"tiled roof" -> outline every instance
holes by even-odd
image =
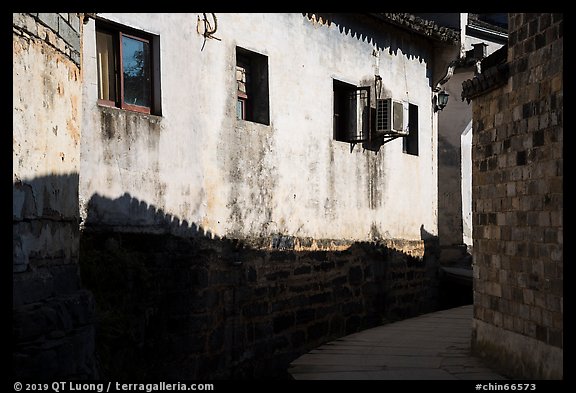
[[[460,32],[440,25],[433,21],[427,20],[409,13],[373,13],[372,15],[402,28],[410,30],[416,33],[427,37],[436,40],[450,44],[457,44],[460,40]]]
[[[492,23],[486,20],[481,19],[479,14],[469,13],[468,16],[468,24],[471,25],[478,26],[503,33],[507,33],[509,29],[503,25],[499,25],[495,23]]]
[[[507,45],[505,45],[493,53],[489,56],[482,60],[481,67],[482,72],[471,79],[465,80],[462,84],[462,100],[466,99],[468,102],[475,97],[483,94],[507,83],[509,70],[509,64],[506,62],[507,58]]]

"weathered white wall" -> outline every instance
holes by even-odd
[[[473,77],[473,71],[469,69],[456,69],[453,75],[443,87],[450,96],[448,103],[444,110],[439,113],[439,147],[438,169],[439,181],[439,236],[440,244],[447,246],[463,244],[463,234],[462,192],[461,188],[463,176],[471,179],[471,172],[466,174],[461,166],[462,162],[460,143],[461,136],[471,119],[471,107],[467,102],[460,99],[463,80]]]
[[[366,240],[375,236],[421,240],[421,229],[437,235],[437,214],[436,133],[433,123],[429,74],[431,56],[424,40],[396,29],[378,34],[372,39],[359,35],[355,26],[330,25],[314,23],[301,13],[289,14],[218,14],[217,40],[208,39],[202,52],[203,36],[197,33],[197,19],[203,14],[98,14],[104,18],[159,35],[161,44],[162,117],[157,117],[98,107],[94,20],[89,21],[84,30],[84,107],[80,195],[85,218],[122,224],[150,225],[127,207],[107,206],[102,198],[96,215],[86,207],[94,194],[114,200],[125,194],[219,236],[258,237],[280,233],[293,236],[356,240]],[[357,85],[373,84],[375,72],[382,76],[384,87],[393,97],[405,99],[419,106],[419,157],[403,154],[401,139],[385,144],[377,153],[363,149],[359,143],[350,152],[350,144],[333,140],[333,78]],[[236,45],[269,57],[270,126],[236,120],[235,49]],[[373,50],[379,50],[379,69]]]
[[[20,379],[65,380],[70,379],[94,379],[98,376],[95,359],[94,300],[90,292],[82,289],[78,270],[80,235],[78,226],[80,217],[78,200],[82,106],[82,89],[80,56],[81,14],[71,13],[13,13],[13,227],[12,334],[13,359],[12,374]]]
[[[461,135],[461,165],[462,177],[461,182],[462,210],[463,232],[463,243],[470,247],[473,245],[472,230],[472,131],[472,119]]]
[[[456,68],[453,75],[443,87],[450,95],[448,104],[438,117],[439,153],[438,165],[439,187],[439,200],[438,205],[439,219],[438,228],[440,245],[448,247],[463,244],[472,246],[471,227],[471,156],[469,151],[470,147],[462,145],[464,136],[472,119],[472,112],[471,105],[461,99],[462,89],[462,82],[473,77],[475,70],[473,66],[466,68]],[[467,14],[461,14],[460,18],[462,39],[461,44],[463,51],[474,49],[472,44],[485,43],[487,56],[500,48],[502,44],[471,36],[466,34]],[[447,64],[460,55],[455,47],[442,52],[441,56],[438,60]],[[445,251],[444,255],[450,257],[449,253]],[[471,129],[470,134],[467,138],[471,138]]]
[[[39,23],[30,14],[13,14],[13,21],[19,32],[13,35],[13,167],[14,272],[21,272],[27,270],[31,255],[38,259],[55,259],[61,263],[76,263],[78,248],[77,236],[67,223],[78,224],[78,176],[80,152],[81,86],[79,67],[64,52],[70,53],[70,47],[50,29]],[[58,26],[58,14],[40,14],[53,16]]]
[[[486,56],[488,56],[503,46],[503,44],[484,39],[479,39],[479,38],[468,35],[466,35],[465,38],[464,42],[465,46],[465,50],[469,50],[473,48],[472,44],[484,43],[487,44],[486,49]]]

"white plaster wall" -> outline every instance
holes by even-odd
[[[160,35],[161,49],[162,117],[144,116],[147,120],[139,122],[130,114],[125,119],[143,125],[154,123],[154,129],[114,136],[115,141],[106,140],[102,130],[102,111],[97,105],[94,20],[84,27],[84,109],[80,192],[84,208],[95,193],[112,200],[126,194],[220,236],[266,236],[277,233],[324,238],[366,240],[375,235],[416,240],[421,238],[421,228],[432,234],[437,234],[437,193],[435,116],[432,111],[428,63],[431,59],[423,40],[408,35],[383,34],[377,38],[379,46],[379,70],[373,53],[375,43],[336,25],[315,24],[300,13],[290,14],[218,14],[217,40],[208,39],[202,52],[203,37],[196,32],[198,14],[100,14],[104,18]],[[401,139],[385,144],[376,154],[357,145],[350,152],[350,144],[333,141],[332,118],[333,106],[332,77],[356,85],[372,84],[376,71],[382,76],[385,89],[394,97],[406,99],[419,106],[419,157],[403,154]],[[270,126],[235,120],[235,49],[236,45],[268,56],[269,68]]]
[[[463,243],[469,246],[473,246],[472,227],[472,119],[464,131],[461,136],[461,149],[462,187],[462,208],[463,230]]]
[[[14,34],[13,43],[13,179],[30,180],[40,177],[78,174],[80,151],[78,147],[80,142],[80,134],[79,123],[82,115],[80,96],[81,86],[79,82],[80,74],[78,67],[63,55],[36,38],[22,39]],[[77,209],[76,204],[57,203],[59,211],[66,215],[72,215]],[[42,216],[43,202],[41,197],[36,207],[35,215]]]
[[[439,237],[440,245],[449,247],[462,244],[462,217],[461,186],[463,173],[461,169],[460,137],[472,117],[471,105],[461,99],[462,82],[473,77],[473,70],[456,68],[451,78],[442,86],[449,95],[448,103],[442,111],[438,112],[439,154],[438,182],[439,191]],[[459,53],[455,50],[444,52],[441,61],[446,64],[457,57]]]
[[[79,69],[72,61],[39,38],[13,34],[13,212],[13,272],[25,272],[28,268],[31,253],[37,259],[44,258],[55,263],[75,262],[78,250],[77,233],[72,229],[78,218],[78,176],[80,152],[81,86]],[[30,21],[29,26],[46,34],[46,28],[35,23],[30,16],[23,15]],[[50,31],[50,40],[58,43],[58,38]],[[18,286],[17,295],[23,294]]]
[[[471,214],[471,156],[469,152],[471,145],[463,145],[464,141],[471,143],[471,136],[472,130],[468,129],[472,118],[472,105],[461,99],[462,81],[473,78],[475,70],[473,66],[465,69],[457,68],[452,76],[443,87],[450,96],[448,104],[438,117],[439,121],[440,154],[444,155],[440,161],[439,175],[440,179],[439,190],[439,239],[441,245],[465,244],[471,247],[472,243],[471,233],[472,229]],[[461,44],[464,52],[473,48],[472,44],[483,43],[487,44],[486,52],[488,56],[503,45],[493,42],[466,35],[467,14],[461,13],[461,33],[464,38]],[[452,48],[442,52],[439,61],[447,64],[458,57],[458,52]],[[448,159],[447,155],[453,156],[460,155],[458,164]],[[460,228],[460,219],[463,224]],[[446,164],[447,160],[451,165]]]
[[[499,49],[504,45],[502,44],[490,41],[485,39],[481,39],[467,35],[466,34],[464,42],[465,46],[465,50],[469,50],[473,48],[472,44],[483,43],[487,44],[486,51],[486,56],[488,56],[495,51]]]

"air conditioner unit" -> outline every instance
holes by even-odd
[[[376,99],[376,120],[375,131],[377,134],[388,135],[409,135],[408,124],[408,105],[401,101],[395,100],[391,98]]]

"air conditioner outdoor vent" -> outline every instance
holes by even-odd
[[[395,100],[391,98],[376,99],[376,119],[375,132],[385,135],[408,135],[409,132],[408,127],[408,106],[401,101]]]

